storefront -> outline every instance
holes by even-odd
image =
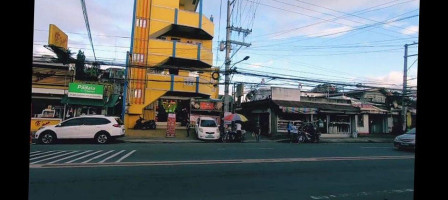
[[[263,117],[268,116],[268,120],[264,119],[263,124],[270,127],[266,128],[269,130],[268,135],[277,134],[287,134],[287,123],[292,122],[295,126],[299,125],[303,122],[321,122],[318,127],[321,134],[343,134],[348,135],[355,131],[355,117],[359,112],[359,108],[353,107],[348,101],[345,105],[340,103],[336,104],[330,103],[330,99],[328,103],[320,102],[296,101],[289,101],[265,99],[266,100],[247,102],[242,104],[242,114],[246,114],[250,121],[261,121]]]
[[[67,118],[79,116],[84,115],[92,115],[96,114],[107,115],[114,115],[119,116],[118,110],[120,109],[119,102],[120,95],[116,94],[112,94],[109,96],[104,96],[104,86],[102,85],[91,84],[75,83],[70,83],[69,88],[68,95],[66,95],[62,98],[61,102],[65,107],[65,117]]]

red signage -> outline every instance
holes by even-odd
[[[200,102],[200,109],[203,110],[213,110],[215,106],[213,102]]]
[[[169,113],[168,115],[167,126],[166,137],[175,137],[176,118],[176,114],[173,113]]]

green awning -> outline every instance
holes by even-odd
[[[77,105],[92,106],[102,107],[105,106],[105,100],[103,99],[96,99],[78,98],[72,98],[65,95],[62,99],[61,102],[63,104]]]
[[[109,99],[109,101],[103,106],[108,107],[115,107],[118,101],[120,95],[116,94],[112,94]]]

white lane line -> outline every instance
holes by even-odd
[[[47,151],[45,152],[36,153],[32,155],[29,156],[32,157],[44,154],[54,152],[56,151]]]
[[[51,157],[40,160],[30,163],[30,164],[34,164],[45,161],[57,158],[70,154],[78,152],[79,151],[72,151],[64,154],[62,154],[55,156]]]
[[[224,160],[198,160],[176,161],[161,161],[139,162],[102,163],[85,163],[63,164],[44,164],[30,165],[30,168],[71,168],[94,167],[116,167],[157,166],[170,166],[193,165],[200,165],[223,164],[242,164],[265,163],[274,163],[297,162],[313,162],[336,161],[352,161],[375,160],[387,160],[392,159],[396,160],[405,159],[414,159],[414,156],[369,156],[367,157],[325,157],[303,158],[283,158],[261,159],[246,159]]]
[[[108,160],[118,155],[119,154],[120,154],[126,150],[121,150],[121,151],[116,153],[111,156],[110,156],[107,158],[97,163],[103,163]]]
[[[383,196],[386,194],[403,193],[408,192],[412,192],[415,190],[411,189],[401,189],[399,190],[385,190],[381,191],[365,192],[351,193],[335,194],[319,196],[310,196],[311,199],[319,200],[322,199],[326,199],[339,198],[337,199],[344,198],[351,198],[356,197],[358,198],[364,196],[380,195]]]
[[[90,159],[83,162],[81,163],[87,163],[93,160],[101,157],[114,151],[115,150],[111,150],[107,152],[100,155],[94,157]]]
[[[71,158],[79,155],[87,153],[93,150],[86,150],[88,151],[81,152],[77,154],[73,155],[63,158],[50,162],[47,164],[52,164],[57,162]]]
[[[84,158],[92,155],[98,153],[102,152],[102,150],[101,150],[94,152],[90,154],[83,156],[73,160],[65,162],[66,163],[72,163],[76,161]]]
[[[41,156],[35,157],[30,159],[30,161],[33,160],[45,157],[50,156],[57,154],[63,153],[67,151],[59,151],[61,152],[57,152],[49,154],[48,154]]]
[[[137,150],[134,150],[130,152],[124,156],[119,159],[120,160],[114,161],[117,162],[115,163],[120,162],[124,159],[128,157],[136,151]]]

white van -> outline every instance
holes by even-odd
[[[209,140],[218,140],[220,136],[219,128],[217,123],[214,118],[208,117],[201,117],[199,118],[198,118],[196,123],[195,130],[196,134],[198,139]]]

